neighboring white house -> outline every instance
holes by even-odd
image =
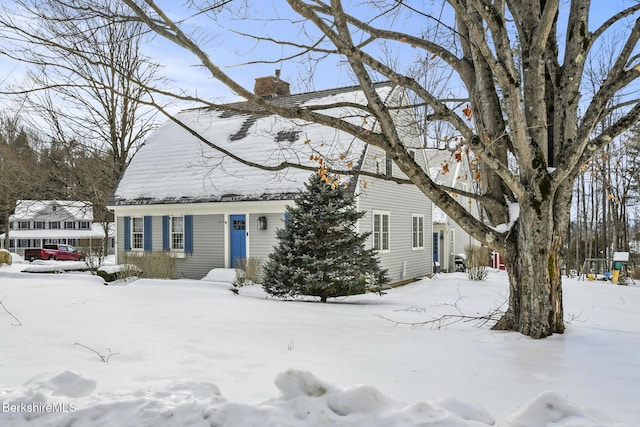
[[[475,246],[481,244],[466,232],[441,209],[434,205],[433,214],[433,258],[440,266],[443,271],[455,271],[454,256],[464,254],[467,246]],[[473,193],[475,184],[468,158],[463,152],[456,153],[446,149],[427,149],[425,153],[431,177],[436,183],[455,189]],[[459,203],[467,208],[474,217],[479,218],[480,212],[480,207],[477,201],[459,194],[454,194]]]
[[[284,226],[285,210],[313,172],[290,167],[269,171],[247,165],[232,157],[237,156],[248,162],[274,167],[284,162],[300,163],[317,168],[320,160],[330,169],[377,172],[390,177],[404,177],[382,150],[368,145],[348,134],[329,127],[296,119],[287,119],[258,109],[250,103],[235,103],[223,107],[186,110],[157,129],[134,156],[121,178],[108,204],[116,217],[117,255],[121,262],[125,253],[140,255],[152,251],[169,251],[177,260],[177,277],[202,278],[213,267],[233,267],[238,259],[249,258],[266,259],[277,241],[275,230]],[[359,232],[373,232],[368,242],[378,253],[383,268],[388,269],[392,282],[400,282],[432,273],[432,205],[414,186],[377,178],[365,177],[357,173],[340,178],[350,196],[356,198],[358,209],[367,213],[358,223]],[[376,128],[377,123],[352,104],[367,105],[360,87],[352,87],[289,95],[288,86],[277,75],[256,79],[256,93],[286,105],[335,105],[321,110],[323,114],[346,118],[368,131]],[[416,162],[427,167],[411,110],[399,108],[394,113],[406,146],[414,150]],[[378,92],[389,105],[408,105],[405,93],[389,83],[377,85]]]
[[[0,234],[0,247],[22,255],[25,249],[40,248],[46,244],[65,244],[80,248],[87,248],[102,245],[105,237],[105,231],[102,224],[93,222],[93,208],[91,202],[81,201],[47,200],[18,200],[14,213],[9,217],[8,248],[5,248],[6,233]]]

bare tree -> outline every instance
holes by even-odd
[[[255,33],[247,36],[256,43],[274,43],[277,58],[265,58],[266,48],[245,63],[269,63],[302,57],[344,64],[367,97],[366,104],[354,106],[362,111],[362,121],[375,120],[379,126],[376,131],[366,131],[360,124],[323,114],[324,106],[289,106],[256,96],[232,74],[235,68],[226,73],[199,37],[195,36],[185,17],[212,17],[210,32],[222,12],[213,1],[189,1],[180,21],[174,20],[152,0],[122,0],[133,12],[129,17],[115,9],[103,11],[114,21],[131,19],[143,22],[150,30],[192,53],[207,73],[259,108],[284,117],[300,119],[331,126],[384,150],[417,187],[469,233],[503,255],[509,275],[510,291],[508,310],[494,328],[517,331],[538,339],[564,331],[561,276],[562,246],[569,223],[573,184],[582,166],[639,119],[640,113],[636,87],[640,69],[638,46],[640,22],[631,20],[640,10],[638,3],[619,11],[595,29],[589,26],[590,1],[528,0],[448,0],[415,3],[384,0],[347,4],[339,0],[287,0],[274,7],[273,18],[280,27],[279,37],[253,26]],[[478,220],[421,169],[404,146],[390,110],[378,96],[373,82],[387,79],[408,91],[427,112],[429,121],[454,128],[460,145],[480,160],[483,191],[481,195],[468,194],[483,203],[490,224]],[[444,100],[401,68],[387,65],[381,45],[420,53],[414,59],[433,61],[449,70],[450,84],[459,88]],[[624,35],[613,61],[607,65],[606,77],[589,97],[583,97],[586,62],[604,35],[615,27]],[[612,111],[618,111],[616,119],[602,127],[596,126]],[[80,7],[91,8],[94,2],[77,1]],[[273,9],[261,8],[263,16]],[[559,14],[560,7],[567,7],[566,13]]]
[[[87,9],[77,8],[63,1],[16,0],[17,10],[5,11],[0,17],[0,23],[5,27],[1,35],[4,40],[12,42],[4,53],[16,60],[30,65],[26,81],[6,93],[24,96],[23,106],[34,117],[37,125],[47,124],[44,130],[50,139],[65,144],[73,143],[83,145],[89,149],[99,148],[109,155],[109,177],[115,182],[136,150],[155,126],[156,110],[148,107],[151,98],[145,87],[160,80],[157,76],[157,66],[142,54],[141,43],[144,37],[143,27],[139,22],[125,21],[108,21]],[[116,12],[123,7],[120,2],[108,0],[93,3]]]
[[[9,249],[9,216],[14,211],[17,200],[32,198],[41,188],[44,183],[44,174],[34,172],[38,161],[38,154],[33,145],[37,139],[34,134],[24,127],[19,116],[0,112],[0,230],[5,233],[4,247]]]
[[[17,10],[5,11],[0,17],[3,39],[11,41],[11,49],[6,49],[4,54],[29,65],[25,82],[7,92],[21,98],[20,103],[30,113],[33,126],[38,126],[54,145],[66,148],[68,152],[59,160],[70,166],[83,156],[77,150],[84,150],[92,160],[93,170],[88,170],[84,161],[82,169],[73,167],[65,168],[70,173],[64,177],[75,181],[77,185],[62,187],[54,185],[53,193],[63,188],[74,189],[73,194],[63,194],[65,198],[93,201],[96,219],[106,224],[111,218],[105,206],[110,192],[132,156],[156,125],[157,110],[148,106],[151,98],[146,86],[159,82],[157,66],[142,54],[141,43],[144,38],[143,25],[133,21],[109,21],[87,9],[77,8],[63,1],[15,0]],[[96,5],[118,12],[124,7],[119,1],[101,0]],[[53,177],[62,177],[60,168]],[[57,149],[52,147],[47,151],[50,155]],[[50,164],[55,167],[53,157]]]

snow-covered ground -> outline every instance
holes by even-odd
[[[553,427],[638,426],[640,418],[640,287],[564,279],[567,333],[536,341],[515,333],[496,332],[472,322],[411,327],[398,322],[424,322],[445,314],[485,315],[506,299],[506,274],[493,271],[485,282],[471,282],[460,272],[393,289],[384,296],[370,295],[350,297],[327,304],[267,298],[259,286],[243,287],[238,296],[229,291],[229,271],[215,271],[207,281],[140,280],[109,286],[88,273],[34,274],[20,272],[28,263],[0,267],[0,426],[324,426]]]

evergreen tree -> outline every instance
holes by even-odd
[[[320,297],[322,302],[326,302],[327,298],[374,292],[381,293],[382,288],[389,283],[387,271],[381,269],[374,250],[365,248],[365,242],[370,233],[358,234],[354,225],[366,213],[356,210],[354,199],[346,197],[344,187],[337,185],[336,179],[328,175],[313,174],[306,187],[296,198],[294,206],[288,206],[285,228],[276,231],[279,241],[264,267],[263,286],[268,294],[279,297],[290,297],[304,295]]]

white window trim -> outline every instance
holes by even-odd
[[[140,216],[141,217],[131,217],[130,230],[130,250],[133,252],[144,252],[144,217]],[[135,235],[140,233],[141,237],[141,247],[135,247]],[[136,232],[134,225],[135,220],[141,220],[141,227],[142,227],[140,232]]]
[[[170,250],[173,254],[184,253],[185,241],[185,223],[184,216],[170,216],[169,223],[169,246]],[[173,232],[173,220],[179,218],[182,220],[182,232]],[[174,236],[179,234],[183,235],[182,236],[182,248],[174,248]],[[179,257],[178,255],[174,257]]]
[[[372,246],[376,252],[381,253],[391,253],[391,216],[389,211],[380,211],[374,210],[372,216]],[[375,245],[376,223],[376,216],[380,216],[380,237],[380,249],[376,249]],[[387,242],[387,249],[382,249],[384,246],[383,241],[383,230],[382,232],[383,217],[387,217],[388,227],[386,242]]]
[[[411,225],[411,231],[412,229],[411,238],[412,250],[425,250],[425,227],[424,214],[412,214]],[[421,219],[421,226],[419,231],[421,235],[422,244],[418,246],[414,245],[414,234],[417,232],[414,228],[414,221],[415,217]],[[420,224],[420,221],[417,222]]]

